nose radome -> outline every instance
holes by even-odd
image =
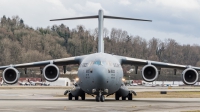
[[[93,69],[94,75],[93,73],[96,85],[95,83],[96,86],[96,89],[105,89],[106,87],[107,76],[106,72],[106,68],[101,66],[96,66],[98,67],[95,67],[94,71]]]

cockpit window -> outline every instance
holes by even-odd
[[[106,65],[108,65],[107,62],[103,61],[100,63],[105,66]]]
[[[93,61],[89,63],[88,66],[94,65],[93,64],[94,62]]]
[[[84,63],[83,62],[82,67],[87,67],[88,65],[88,63]]]
[[[110,62],[107,63],[109,64],[107,65],[112,66],[112,63]]]
[[[102,65],[101,61],[95,61],[94,64],[98,65]]]
[[[113,63],[112,63],[108,61],[104,61],[96,60],[97,61],[92,61],[88,63],[88,67],[94,65],[98,65],[109,66],[113,66]]]

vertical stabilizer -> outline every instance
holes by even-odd
[[[98,24],[98,52],[102,52],[103,54],[104,50],[104,46],[103,33],[104,21],[103,14],[104,16],[103,10],[99,10]]]
[[[91,19],[98,18],[98,50],[99,54],[100,52],[104,53],[104,47],[103,32],[104,22],[104,18],[109,19],[114,19],[129,20],[142,21],[146,21],[151,22],[151,20],[140,19],[132,18],[120,17],[112,16],[104,15],[103,10],[99,10],[99,11],[98,15],[89,16],[77,17],[67,18],[57,19],[53,19],[49,21],[56,21],[65,20],[69,20],[84,19]]]

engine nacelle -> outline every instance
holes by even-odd
[[[182,79],[184,83],[184,84],[189,85],[194,85],[197,81],[199,76],[198,72],[194,69],[190,68],[185,69],[182,73]]]
[[[43,74],[45,79],[50,82],[56,81],[59,77],[59,73],[60,75],[59,70],[59,69],[56,65],[52,64],[48,64],[50,65],[46,65],[43,70]]]
[[[158,71],[156,67],[152,65],[147,65],[143,67],[141,73],[142,71],[142,77],[144,81],[148,82],[152,82],[157,79],[158,75]]]
[[[19,71],[16,69],[12,67],[8,67],[10,68],[6,68],[3,72],[2,76],[5,83],[9,84],[13,84],[17,83],[20,76]]]

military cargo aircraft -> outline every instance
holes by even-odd
[[[196,67],[188,65],[183,65],[168,63],[154,61],[134,58],[104,53],[103,27],[104,19],[118,19],[129,20],[144,21],[151,22],[151,20],[138,19],[132,18],[119,17],[104,15],[103,10],[99,10],[98,15],[81,17],[66,18],[60,19],[54,19],[49,21],[69,20],[80,19],[85,19],[98,18],[98,53],[96,53],[80,56],[71,57],[51,60],[19,64],[10,65],[4,66],[0,66],[0,70],[3,70],[3,80],[8,84],[13,84],[17,82],[20,76],[18,68],[25,68],[25,72],[29,67],[40,67],[44,69],[42,69],[44,78],[48,81],[56,81],[59,77],[60,74],[58,66],[63,66],[64,72],[66,72],[66,65],[75,64],[79,64],[78,73],[79,81],[75,84],[75,88],[69,91],[67,91],[69,100],[72,100],[73,96],[77,101],[80,96],[82,100],[85,100],[85,93],[95,96],[96,101],[104,101],[106,96],[110,95],[115,94],[115,100],[119,100],[120,96],[123,100],[129,99],[127,100],[132,100],[132,95],[134,92],[127,89],[122,80],[123,76],[122,64],[134,65],[136,73],[137,73],[138,66],[143,66],[141,72],[143,80],[150,82],[156,80],[159,75],[161,68],[171,68],[175,70],[179,69],[183,70],[182,75],[182,79],[184,83],[188,85],[192,85],[196,83],[199,75],[197,71],[200,71],[200,67]]]

